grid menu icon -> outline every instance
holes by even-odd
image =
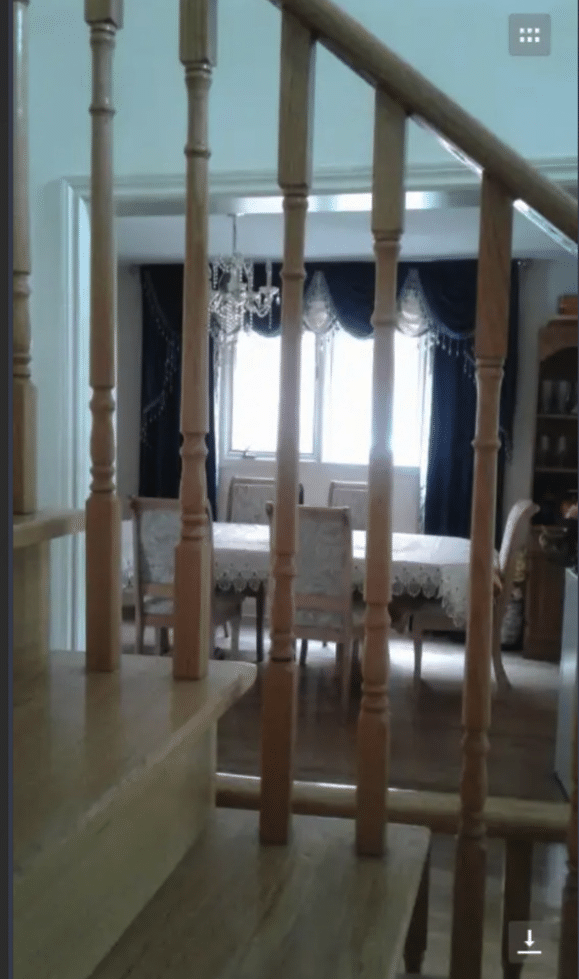
[[[545,56],[550,54],[551,44],[551,17],[547,14],[510,14],[509,19],[509,54],[517,56]]]

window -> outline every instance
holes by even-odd
[[[246,452],[252,455],[267,455],[276,453],[279,405],[281,337],[262,337],[255,332],[238,334],[231,364],[231,432],[230,451],[235,452]],[[300,445],[300,454],[312,456],[314,449],[314,408],[316,380],[316,355],[314,334],[306,332],[302,337],[301,356]]]
[[[328,463],[365,465],[368,461],[371,442],[373,339],[358,339],[339,329],[327,343],[322,343],[316,356],[316,336],[305,330],[302,339],[300,429],[300,454]],[[253,332],[239,335],[233,356],[229,359],[224,378],[222,405],[223,430],[231,435],[223,441],[225,452],[267,456],[275,454],[277,439],[281,338],[265,338]],[[418,467],[420,463],[422,410],[422,357],[419,340],[405,336],[397,331],[395,335],[395,367],[393,441],[394,465],[401,467]]]
[[[322,447],[322,461],[330,463],[364,464],[368,461],[371,441],[372,397],[373,339],[358,339],[339,329],[331,340],[330,363],[330,377],[324,401],[324,437]],[[394,462],[396,466],[418,467],[420,460],[421,405],[420,390],[420,342],[395,331],[395,372],[393,418],[393,450]]]

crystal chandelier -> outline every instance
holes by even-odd
[[[231,258],[219,258],[210,265],[210,279],[209,320],[211,333],[217,341],[226,342],[236,336],[242,329],[248,332],[252,329],[254,316],[262,319],[271,314],[274,303],[279,303],[279,288],[272,286],[272,262],[266,262],[266,285],[254,290],[254,264],[237,252],[237,232],[236,215],[231,215],[233,222],[233,246]]]

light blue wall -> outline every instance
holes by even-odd
[[[571,0],[561,0],[552,12],[552,54],[545,58],[512,57],[508,52],[508,5],[502,0],[342,0],[342,6],[401,56],[529,159],[577,156],[577,4]],[[116,170],[121,174],[182,172],[185,114],[184,76],[178,60],[178,3],[155,0],[125,0],[125,26],[119,34],[116,67]],[[267,0],[219,0],[218,62],[211,91],[211,166],[218,171],[274,169],[276,160],[280,14]],[[88,34],[79,0],[33,0],[31,7],[31,144],[34,178],[43,182],[71,173],[87,173],[89,165],[89,129],[87,109],[90,96]],[[373,91],[324,50],[318,52],[315,124],[315,165],[344,167],[370,164]],[[412,127],[409,148],[410,163],[428,163],[442,158],[434,139]],[[544,10],[544,0],[525,0],[525,11]]]
[[[90,163],[90,49],[81,0],[30,0],[30,189],[32,236],[32,289],[33,375],[39,398],[39,503],[44,506],[69,504],[70,486],[71,405],[66,403],[62,378],[71,358],[64,328],[67,268],[63,265],[61,249],[63,212],[58,181],[65,176],[88,174]],[[552,57],[548,58],[514,58],[508,55],[508,7],[503,0],[341,0],[344,7],[400,55],[527,158],[537,160],[577,157],[577,8],[575,0],[559,0],[553,15]],[[178,0],[125,0],[125,25],[118,38],[115,68],[115,171],[122,176],[183,174],[186,119],[184,75],[178,60]],[[276,170],[280,13],[265,0],[219,0],[218,64],[211,91],[210,140],[213,172]],[[317,65],[314,167],[346,169],[370,165],[373,106],[372,90],[321,49]],[[433,139],[412,127],[409,142],[409,164],[430,164],[447,159]],[[544,11],[544,0],[525,0],[525,12]]]

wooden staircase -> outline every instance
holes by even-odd
[[[262,766],[258,812],[215,811],[215,728],[220,716],[252,683],[256,672],[246,664],[211,663],[211,556],[206,517],[205,454],[208,340],[207,335],[208,95],[215,54],[216,0],[180,0],[180,45],[188,96],[182,410],[182,532],[175,563],[175,647],[172,659],[122,656],[120,637],[120,507],[115,485],[115,282],[112,82],[115,38],[123,23],[123,0],[84,0],[93,56],[91,222],[91,489],[84,520],[73,514],[44,518],[36,513],[36,396],[30,373],[26,0],[14,0],[14,521],[26,524],[15,564],[14,615],[14,979],[316,979],[393,979],[404,963],[408,973],[418,973],[425,947],[430,828],[388,822],[388,648],[390,583],[392,459],[388,444],[392,404],[396,265],[404,217],[404,178],[407,120],[411,115],[482,176],[476,356],[478,390],[469,623],[465,666],[463,770],[460,797],[437,809],[437,818],[458,830],[450,964],[450,979],[480,979],[486,867],[486,759],[488,751],[493,548],[499,394],[507,339],[508,290],[513,206],[523,200],[529,214],[563,243],[577,242],[577,203],[539,174],[328,0],[278,0],[282,15],[279,174],[285,212],[280,399],[270,656],[263,675]],[[370,465],[363,692],[358,732],[358,785],[345,807],[354,809],[355,822],[330,815],[295,815],[292,767],[296,714],[296,669],[292,640],[299,446],[299,388],[305,224],[312,173],[312,116],[315,52],[321,43],[376,89],[372,225],[376,256],[373,442]],[[47,541],[52,533],[87,534],[87,654],[48,652]],[[577,794],[575,781],[569,833],[569,871],[564,898],[559,979],[577,979]],[[526,889],[533,849],[517,842],[510,855],[526,872],[522,888],[511,881],[505,921],[529,911]],[[504,977],[515,979],[519,973],[504,961]]]
[[[424,949],[421,945],[426,933],[426,900],[416,903],[428,851],[429,832],[417,827],[390,826],[384,857],[359,859],[353,846],[351,821],[302,816],[295,819],[289,844],[281,846],[259,844],[257,813],[220,809],[197,843],[93,975],[92,979],[189,979],[193,976],[205,979],[351,979],[355,976],[394,979],[406,948],[406,960],[418,970]]]
[[[88,976],[159,888],[203,830],[213,811],[215,796],[216,724],[221,714],[254,682],[255,666],[215,661],[203,682],[175,683],[169,658],[125,656],[116,673],[88,673],[79,654],[53,652],[39,660],[36,668],[16,669],[13,683],[14,791],[13,801],[14,919],[14,976],[20,979],[81,979]]]

